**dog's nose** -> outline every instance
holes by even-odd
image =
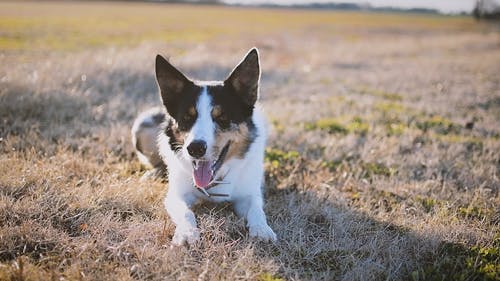
[[[189,144],[187,148],[188,152],[192,157],[196,158],[200,158],[204,156],[206,152],[207,146],[206,142],[202,140],[195,140]]]

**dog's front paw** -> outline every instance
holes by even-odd
[[[176,246],[180,246],[187,242],[189,244],[193,244],[197,241],[199,240],[200,236],[199,230],[196,228],[181,228],[177,227],[176,229],[172,240],[172,244]]]
[[[257,225],[249,226],[249,231],[250,237],[255,237],[265,241],[271,241],[273,242],[277,240],[277,237],[273,230],[266,224],[260,224],[262,225]]]

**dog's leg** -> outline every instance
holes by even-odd
[[[277,239],[276,235],[267,223],[266,216],[263,209],[263,199],[259,196],[251,196],[249,197],[243,198],[234,202],[234,208],[238,216],[246,218],[250,236],[259,238],[265,241],[276,241]]]
[[[164,201],[167,212],[172,220],[176,224],[176,229],[172,241],[172,245],[181,245],[186,242],[190,244],[194,243],[198,240],[200,235],[197,226],[194,214],[190,208],[193,203],[195,202],[195,198],[189,198],[189,195],[180,195],[175,192],[171,192],[169,191]]]

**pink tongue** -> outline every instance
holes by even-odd
[[[194,169],[193,176],[195,183],[196,186],[202,188],[206,188],[210,183],[213,175],[210,163],[210,161],[199,161],[197,169]]]

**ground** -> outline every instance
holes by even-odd
[[[0,7],[0,280],[15,280],[281,280],[499,280],[500,212],[499,188],[500,154],[500,39],[499,26],[465,17],[271,9],[252,9],[139,3],[1,2]],[[145,170],[136,159],[130,139],[130,127],[137,113],[160,103],[153,72],[155,55],[161,52],[190,76],[200,79],[223,79],[253,45],[260,49],[263,70],[260,102],[271,124],[266,159],[266,214],[279,239],[276,244],[250,240],[244,222],[233,214],[230,205],[200,205],[196,211],[201,231],[201,242],[189,247],[170,247],[174,226],[164,211],[162,200],[168,185],[160,180],[139,181]]]

